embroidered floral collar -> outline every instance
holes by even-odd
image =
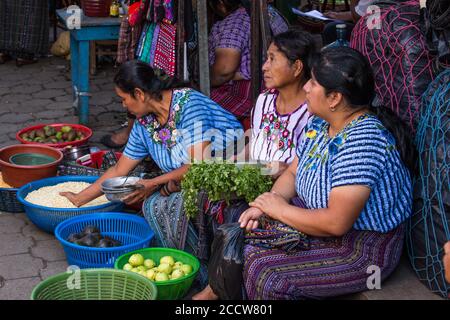
[[[181,112],[184,106],[189,100],[189,94],[192,89],[187,88],[181,89],[173,90],[170,105],[168,121],[163,126],[159,123],[154,114],[150,114],[144,117],[138,118],[139,123],[145,127],[151,138],[155,143],[162,145],[167,148],[170,149],[176,145],[178,136],[177,125],[179,123]]]

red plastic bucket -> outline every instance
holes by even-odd
[[[82,8],[85,15],[91,17],[108,17],[110,13],[110,5],[111,7],[112,0],[81,0],[81,8]]]

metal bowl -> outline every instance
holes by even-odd
[[[134,186],[141,179],[137,177],[128,176],[123,176],[119,177],[116,177],[108,179],[102,182],[101,186],[102,190],[119,191],[119,190],[130,189],[134,190]]]
[[[120,202],[127,196],[132,193],[136,190],[145,187],[142,185],[136,183],[141,179],[137,177],[130,177],[123,176],[121,177],[117,177],[108,179],[103,182],[101,186],[101,190],[105,195],[108,200],[114,202]]]
[[[89,145],[83,145],[81,146],[65,147],[67,148],[63,149],[64,159],[67,161],[75,161],[81,157],[90,154],[90,149]]]

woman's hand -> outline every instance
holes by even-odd
[[[278,215],[283,211],[286,206],[289,206],[289,203],[281,196],[273,192],[267,192],[257,197],[253,202],[249,203],[250,206],[257,208],[265,213],[265,214],[273,219],[278,220]]]
[[[251,207],[242,213],[238,221],[239,223],[240,221],[240,228],[244,228],[248,231],[252,231],[250,230],[257,228],[259,223],[258,220],[264,213],[260,209],[253,207]]]
[[[122,200],[125,204],[129,205],[141,202],[143,201],[151,195],[158,189],[159,185],[155,183],[151,180],[140,180],[136,183],[144,186],[144,188],[138,189],[123,199]]]
[[[78,194],[71,192],[60,192],[59,194],[62,196],[66,197],[69,201],[77,207],[79,207],[85,204],[86,202],[81,199],[80,198],[79,194]]]
[[[335,20],[350,21],[352,20],[352,16],[350,11],[338,12],[330,11],[326,11],[324,14],[324,16],[328,17]]]

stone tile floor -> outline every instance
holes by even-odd
[[[39,60],[37,64],[17,68],[12,62],[0,66],[0,147],[16,144],[15,135],[19,129],[36,124],[62,122],[77,123],[78,119],[72,104],[72,92],[70,79],[69,62],[61,58],[52,57]],[[0,300],[9,299],[29,299],[32,289],[40,282],[49,276],[66,271],[67,265],[62,247],[54,236],[41,231],[30,222],[24,213],[14,214],[0,212]],[[89,126],[95,131],[90,144],[104,148],[99,141],[104,134],[117,130],[126,118],[119,99],[114,94],[112,80],[114,69],[110,65],[99,69],[96,76],[91,77],[91,93]],[[401,299],[411,300],[418,299],[442,299],[432,293],[418,281],[405,257],[394,274],[382,284],[382,290],[375,290],[348,296],[341,298],[364,300]]]

